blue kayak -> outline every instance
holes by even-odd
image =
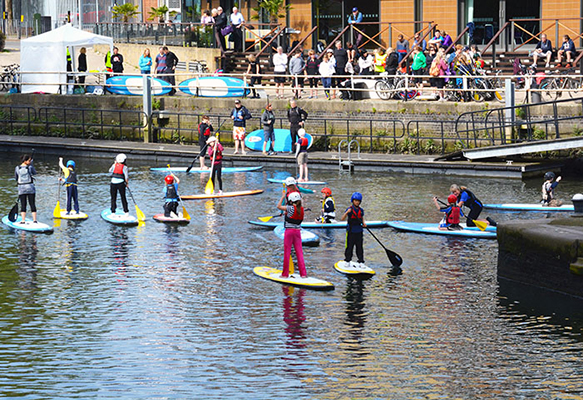
[[[130,215],[126,216],[124,212],[118,209],[114,215],[109,208],[102,211],[101,216],[104,220],[108,222],[116,225],[127,226],[137,226],[139,222],[135,216]]]
[[[465,229],[459,230],[441,230],[438,223],[419,223],[399,221],[388,221],[388,226],[392,227],[398,230],[417,233],[442,235],[451,236],[473,238],[478,238],[495,239],[497,235],[496,227],[488,226],[485,231],[481,231],[478,227],[466,227],[464,223],[459,224]]]
[[[305,182],[297,182],[297,185],[326,185],[326,182],[324,181],[309,181]],[[268,178],[268,181],[272,183],[277,183],[281,184],[285,183],[285,180],[284,179],[280,179]]]
[[[537,204],[484,204],[484,208],[500,210],[501,211],[524,211],[547,212],[574,212],[574,205],[563,205],[556,207],[544,206],[539,203]]]
[[[11,228],[26,231],[40,233],[53,233],[53,228],[43,223],[39,222],[35,223],[31,220],[27,219],[24,224],[20,223],[22,221],[22,217],[18,216],[15,222],[9,220],[8,216],[4,216],[2,219],[2,223],[10,227]]]
[[[346,221],[342,221],[333,223],[328,223],[310,222],[304,221],[301,225],[302,228],[317,229],[346,229],[347,223]],[[274,222],[270,221],[266,222],[260,221],[247,221],[253,225],[260,226],[268,228],[274,228],[281,224],[281,222]],[[388,221],[366,221],[367,227],[372,228],[383,228],[388,226]]]
[[[301,233],[302,245],[307,246],[318,246],[320,242],[319,236],[312,232],[304,229],[300,229]],[[279,224],[274,230],[275,235],[282,240],[284,239],[285,229],[283,224]]]
[[[256,166],[252,167],[222,167],[222,173],[250,172],[259,170],[263,168],[263,166]],[[189,167],[174,167],[170,168],[164,167],[154,167],[149,169],[150,171],[157,172],[161,172],[166,173],[170,171],[174,173],[179,172],[185,172]],[[188,173],[210,173],[210,168],[208,169],[192,168]]]

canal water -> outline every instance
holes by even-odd
[[[248,174],[223,174],[225,190],[266,189],[262,195],[210,201],[186,202],[193,221],[185,227],[168,227],[150,218],[162,210],[162,174],[149,172],[148,166],[129,163],[131,187],[139,207],[149,218],[144,227],[120,228],[102,221],[98,213],[109,205],[108,162],[77,157],[81,208],[91,216],[84,222],[62,221],[49,236],[0,229],[0,386],[2,397],[36,399],[151,398],[191,399],[358,398],[420,399],[435,398],[524,398],[559,399],[583,398],[583,317],[581,305],[502,282],[496,277],[497,241],[459,239],[376,230],[377,238],[404,258],[403,275],[389,276],[387,255],[371,236],[365,233],[365,259],[378,275],[364,282],[349,279],[333,271],[334,262],[343,258],[344,230],[320,230],[321,246],[304,250],[309,274],[334,282],[336,289],[328,293],[289,288],[257,277],[251,272],[255,266],[281,266],[283,245],[272,231],[253,227],[246,221],[274,214],[281,187],[267,182],[267,178],[286,176],[286,170],[269,169]],[[440,221],[440,216],[430,200],[435,195],[445,198],[451,183],[468,184],[484,202],[537,202],[542,179],[529,181],[358,172],[352,175],[312,169],[312,178],[330,182],[338,209],[347,208],[352,191],[362,191],[367,220]],[[39,220],[52,223],[51,215],[57,199],[57,158],[36,157]],[[17,196],[12,177],[17,155],[9,155],[0,162],[0,200],[6,214]],[[202,193],[208,177],[195,174],[181,177],[181,194]],[[565,199],[582,190],[582,184],[569,178],[562,181],[557,194]],[[542,217],[546,214],[489,213],[496,220]],[[320,205],[318,195],[309,195],[306,200],[314,218]]]

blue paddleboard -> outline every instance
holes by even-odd
[[[292,151],[291,135],[289,129],[274,129],[275,140],[274,145],[274,151],[279,152],[288,152]],[[256,151],[263,151],[264,136],[263,129],[258,129],[246,135],[245,144],[249,149]],[[307,132],[305,137],[308,139],[308,149],[313,143],[313,137]],[[269,149],[271,141],[269,141],[265,149]],[[292,149],[295,153],[295,144]]]
[[[312,232],[304,229],[300,229],[301,235],[302,245],[307,246],[318,246],[320,242],[319,236]],[[274,232],[276,236],[282,240],[284,239],[285,231],[283,224],[279,224],[279,225],[275,227]]]
[[[111,211],[108,207],[107,209],[103,210],[101,214],[102,219],[108,222],[116,225],[127,226],[134,226],[138,225],[139,221],[136,217],[131,215],[125,216],[125,213],[121,210],[117,209],[115,214],[111,213]]]
[[[27,219],[24,224],[21,224],[22,217],[18,216],[15,222],[10,221],[6,215],[2,219],[2,223],[10,227],[11,228],[26,231],[40,233],[53,233],[53,228],[43,223],[38,222],[36,223],[32,222],[32,220]]]
[[[143,76],[139,75],[140,76],[115,76],[106,80],[106,90],[114,94],[142,96],[143,94]],[[158,78],[152,78],[152,95],[161,95],[168,94],[172,88],[169,83]]]
[[[257,171],[263,168],[263,166],[257,166],[253,167],[222,167],[222,173],[227,173],[248,172]],[[174,173],[181,172],[185,172],[189,167],[172,167],[169,169],[166,167],[154,167],[149,170],[156,172],[168,172],[170,171]],[[203,170],[199,168],[192,168],[188,173],[210,173],[210,168]]]
[[[347,223],[346,221],[342,221],[333,223],[326,223],[310,222],[304,221],[301,225],[302,228],[315,229],[346,229]],[[274,228],[281,224],[281,222],[274,222],[270,221],[266,222],[260,221],[248,221],[250,224],[270,228]],[[370,228],[383,228],[388,226],[388,221],[366,221],[367,226]]]
[[[195,96],[206,97],[243,97],[250,91],[245,88],[245,82],[242,80],[237,78],[218,76],[207,76],[188,79],[182,82],[178,85],[178,89],[187,94]]]
[[[326,182],[324,181],[309,181],[305,182],[297,182],[297,185],[326,185]],[[285,180],[280,179],[268,178],[268,181],[272,183],[277,183],[281,184],[285,183]]]
[[[465,228],[461,230],[439,230],[439,223],[419,223],[399,221],[388,221],[388,226],[392,227],[398,230],[410,232],[451,236],[473,238],[478,238],[495,239],[497,235],[496,227],[488,226],[485,231],[481,231],[478,227],[466,227],[465,223],[459,225]]]
[[[562,205],[558,207],[543,206],[539,203],[540,204],[484,204],[484,208],[493,209],[504,211],[525,211],[548,212],[552,211],[555,212],[559,211],[562,212],[574,212],[574,205]]]

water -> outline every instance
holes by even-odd
[[[174,228],[148,220],[144,227],[122,228],[105,223],[98,215],[109,203],[107,162],[78,158],[81,209],[91,216],[84,222],[63,221],[51,236],[0,230],[0,385],[2,396],[32,399],[148,398],[262,399],[283,398],[365,398],[417,399],[436,398],[516,398],[567,399],[583,397],[583,314],[569,300],[526,296],[522,288],[513,292],[514,285],[499,285],[496,274],[497,241],[457,239],[401,233],[386,228],[375,232],[381,241],[404,258],[403,276],[389,276],[386,254],[370,236],[365,236],[365,259],[378,275],[366,282],[351,281],[333,270],[333,263],[343,257],[343,230],[321,231],[321,247],[304,249],[309,274],[334,282],[336,291],[320,292],[288,288],[253,276],[254,266],[281,264],[282,244],[271,231],[251,227],[246,220],[273,214],[281,188],[265,180],[284,171],[224,175],[225,189],[267,188],[263,195],[204,202],[186,202],[193,220],[189,226]],[[334,192],[338,209],[346,207],[353,189],[362,191],[367,218],[438,222],[440,218],[431,201],[433,194],[445,199],[450,183],[468,184],[485,202],[533,202],[540,197],[540,180],[527,181],[363,173],[349,175],[313,170],[313,177],[328,181]],[[147,166],[131,165],[131,187],[141,210],[149,217],[161,211],[162,174],[149,173]],[[37,157],[39,220],[49,222],[56,202],[56,160]],[[0,200],[6,210],[13,204],[16,191],[11,177],[17,159],[6,156],[0,163]],[[180,175],[182,194],[202,193],[208,175]],[[580,190],[581,182],[562,181],[557,193],[565,199]],[[545,214],[491,213],[496,220],[541,217]],[[319,199],[313,195],[306,200],[313,211],[319,208]]]

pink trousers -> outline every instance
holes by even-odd
[[[299,229],[286,229],[284,236],[284,254],[282,276],[287,277],[289,276],[289,263],[291,252],[292,244],[295,250],[298,264],[299,273],[301,277],[306,277],[307,274],[304,261],[302,245],[301,238],[301,233]]]

